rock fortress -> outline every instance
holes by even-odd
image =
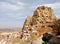
[[[52,25],[54,21],[56,21],[57,20],[56,16],[54,15],[53,9],[51,7],[47,7],[47,6],[39,6],[34,12],[33,16],[27,16],[27,17],[22,28],[22,30],[20,32],[17,32],[17,33],[13,33],[9,35],[8,33],[8,36],[6,36],[7,37],[6,40],[2,39],[2,40],[0,40],[1,42],[0,43],[4,42],[3,44],[41,44],[41,43],[39,43],[39,37],[41,39],[42,35],[47,32],[47,33],[52,33],[52,30],[53,30],[51,27],[48,26]],[[36,42],[36,41],[38,41]],[[32,43],[32,42],[34,42]],[[41,41],[41,40],[40,40]],[[5,41],[5,42],[4,41]],[[37,43],[38,42],[38,43]]]

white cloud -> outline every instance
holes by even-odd
[[[9,17],[16,18],[18,18],[24,15],[19,11],[22,11],[24,8],[24,6],[27,5],[23,3],[18,1],[16,2],[13,4],[12,4],[8,2],[0,2],[0,13],[4,13]]]
[[[27,17],[23,15],[25,15],[26,14],[20,13],[7,13],[7,15],[9,18],[18,19],[25,19]]]
[[[29,7],[30,8],[36,9],[37,7],[41,6],[45,6],[52,7],[54,9],[60,9],[60,3],[59,2],[55,2],[57,3],[47,4],[37,5]]]
[[[20,2],[16,2],[16,4],[12,4],[7,2],[0,2],[0,8],[5,10],[9,9],[7,10],[15,10],[22,9],[24,5],[24,3]]]
[[[50,4],[43,4],[46,6],[52,7],[54,9],[59,9],[60,7],[60,3],[54,3]]]
[[[18,3],[19,5],[24,6],[25,4],[21,2],[17,1],[17,5]]]

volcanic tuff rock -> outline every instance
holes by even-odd
[[[49,32],[53,29],[51,27],[47,27],[52,24],[52,22],[56,21],[56,18],[53,12],[53,11],[54,10],[49,7],[45,6],[41,6],[37,8],[34,12],[33,16],[28,16],[24,23],[22,30],[22,39],[27,40],[33,40],[40,36],[41,35],[46,32]]]

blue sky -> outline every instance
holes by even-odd
[[[35,9],[39,6],[43,5],[51,7],[54,9],[54,12],[58,19],[59,17],[60,19],[60,14],[59,16],[60,12],[60,0],[0,0],[0,28],[5,28],[9,27],[7,28],[16,27],[22,27],[23,24],[27,16],[32,16]]]

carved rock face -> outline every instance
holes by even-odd
[[[40,6],[42,7],[38,7],[34,12],[33,18],[34,16],[36,20],[37,19],[41,21],[39,22],[43,22],[47,23],[52,22],[57,19],[56,18],[54,15],[53,11],[50,7]]]
[[[22,29],[23,30],[22,33],[23,37],[21,38],[25,38],[24,37],[30,40],[30,39],[34,39],[38,37],[46,32],[51,31],[51,28],[47,26],[50,25],[51,25],[54,20],[55,22],[56,18],[53,12],[53,11],[50,7],[42,6],[40,7],[38,7],[34,12],[34,14],[31,18],[30,16],[26,18],[28,19],[25,20],[25,22]]]

